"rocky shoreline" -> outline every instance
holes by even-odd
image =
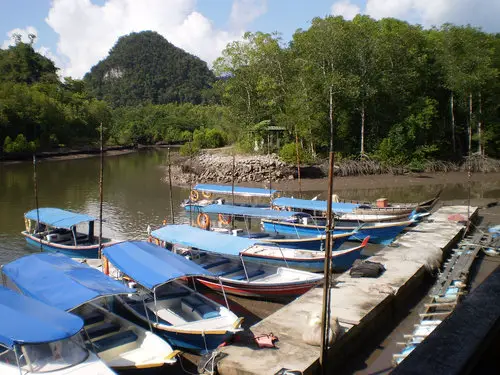
[[[172,182],[178,185],[188,185],[196,183],[231,183],[233,179],[233,155],[202,153],[192,158],[185,158],[177,160],[171,167],[172,171]],[[294,180],[297,176],[297,171],[295,166],[289,165],[280,160],[276,154],[269,155],[236,155],[234,159],[234,179],[235,183],[248,182],[263,182],[289,180]],[[169,179],[167,175],[165,179]]]

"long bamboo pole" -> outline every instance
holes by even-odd
[[[101,121],[100,126],[100,165],[99,188],[99,198],[100,202],[99,207],[99,258],[103,257],[102,256],[102,234],[103,212],[103,175],[104,161],[103,138],[103,125]]]
[[[39,208],[38,192],[37,171],[36,155],[34,152],[33,154],[33,173],[34,191],[35,205],[37,212],[37,227],[34,228],[40,227]],[[42,253],[43,249],[42,239],[40,239],[40,253],[41,251]]]
[[[171,163],[170,146],[167,150],[168,166],[169,187],[170,210],[171,220],[172,224],[175,224],[174,212],[173,203],[172,184],[171,171]]]
[[[296,150],[297,170],[298,174],[299,190],[299,198],[302,198],[301,178],[300,160],[299,149],[298,135],[296,127],[295,128],[295,132]]]
[[[330,288],[331,266],[332,245],[331,241],[332,219],[332,205],[333,183],[334,156],[333,139],[334,135],[333,116],[333,96],[332,87],[330,87],[330,109],[329,113],[330,121],[330,140],[329,163],[328,193],[326,233],[326,243],[324,269],[323,301],[322,306],[322,331],[321,342],[320,363],[322,374],[327,374],[327,359],[328,353],[330,309]]]

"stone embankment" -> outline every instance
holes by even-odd
[[[173,182],[180,185],[199,183],[228,183],[232,182],[233,170],[233,158],[231,155],[203,153],[194,157],[175,163],[172,167]],[[274,182],[286,179],[289,180],[296,178],[296,168],[285,163],[280,160],[276,154],[270,155],[239,155],[235,156],[234,165],[234,179],[235,183],[248,182],[264,182],[270,179]]]

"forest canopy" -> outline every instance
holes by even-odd
[[[0,147],[6,152],[27,148],[45,149],[63,144],[70,146],[95,142],[98,138],[98,127],[101,121],[105,124],[107,144],[152,144],[160,142],[190,142],[189,150],[236,142],[243,150],[252,150],[256,138],[266,139],[265,128],[255,132],[257,124],[266,123],[285,130],[281,138],[282,155],[289,155],[297,139],[302,159],[311,160],[326,153],[330,142],[330,127],[333,126],[335,149],[339,157],[369,157],[392,165],[418,164],[430,160],[459,160],[470,152],[500,158],[500,34],[489,34],[473,27],[446,24],[438,28],[427,29],[391,18],[376,20],[358,14],[351,22],[338,17],[315,18],[307,30],[297,30],[290,42],[285,43],[278,33],[246,33],[242,40],[230,43],[214,63],[212,72],[203,61],[174,46],[157,33],[149,31],[122,36],[105,59],[92,68],[83,80],[65,79],[60,83],[53,62],[35,52],[30,44],[21,43],[0,52]]]

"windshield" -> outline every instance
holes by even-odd
[[[79,333],[76,335],[66,339],[50,343],[23,345],[22,348],[21,365],[24,369],[29,370],[34,373],[41,373],[59,370],[64,368],[74,366],[88,359],[89,353],[84,344],[81,334]]]

